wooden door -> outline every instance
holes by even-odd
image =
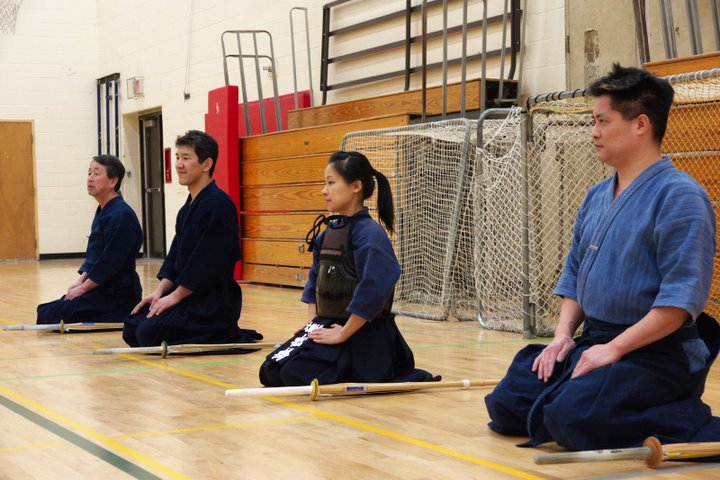
[[[37,259],[36,212],[33,147],[33,123],[29,121],[0,121],[0,259]]]

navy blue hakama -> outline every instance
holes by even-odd
[[[656,436],[663,444],[700,441],[717,441],[720,437],[720,425],[708,406],[701,401],[706,377],[720,347],[720,328],[715,320],[702,314],[695,324],[687,325],[661,340],[629,353],[621,361],[594,370],[574,379],[569,379],[582,353],[593,345],[606,343],[623,331],[618,326],[591,320],[585,321],[583,334],[576,340],[576,347],[564,362],[558,363],[548,383],[542,382],[531,369],[535,359],[546,346],[537,344],[527,346],[516,355],[507,374],[485,401],[491,420],[489,427],[500,434],[530,437],[530,441],[521,446],[534,446],[553,440],[562,446],[575,450],[605,449],[638,446],[649,436]],[[710,358],[699,370],[693,370],[684,343],[701,338],[710,353]]]
[[[39,305],[37,309],[37,324],[58,324],[62,320],[66,323],[89,321],[96,322],[123,322],[131,310],[141,299],[141,284],[135,269],[135,260],[143,241],[142,231],[136,215],[132,209],[126,204],[120,195],[106,203],[104,207],[98,207],[92,225],[91,233],[89,237],[85,260],[77,273],[87,273],[87,278],[97,283],[97,287],[80,296],[66,301],[64,294],[60,299]]]
[[[676,168],[667,156],[645,169],[617,196],[618,174],[592,187],[577,214],[571,247],[554,294],[577,301],[585,320],[583,334],[575,340],[576,346],[565,361],[557,364],[548,384],[540,380],[532,369],[534,361],[545,346],[532,344],[517,354],[506,376],[486,399],[491,429],[502,434],[530,436],[525,446],[537,445],[552,440],[569,449],[589,450],[628,447],[641,444],[646,437],[655,436],[662,442],[720,441],[720,421],[701,400],[708,371],[719,351],[720,329],[713,319],[702,313],[708,298],[712,278],[716,227],[713,209],[707,194],[696,181]],[[642,321],[653,308],[674,307],[688,312],[685,324],[670,335],[626,354],[617,362],[595,369],[574,379],[570,377],[583,352],[595,345],[609,343],[628,328]]]
[[[321,384],[330,384],[348,382],[376,383],[381,382],[403,382],[432,381],[434,376],[424,370],[415,368],[414,355],[401,334],[394,320],[394,315],[383,318],[377,318],[363,326],[344,343],[332,345],[319,344],[307,339],[307,333],[314,328],[326,328],[335,323],[344,323],[335,319],[317,317],[307,326],[269,355],[260,370],[260,381],[264,386],[290,386],[309,385],[314,378]]]
[[[162,313],[148,318],[149,305],[127,319],[122,337],[129,345],[134,347],[159,345],[164,341],[170,344],[195,343],[250,343],[262,339],[262,335],[253,330],[240,329],[238,325],[242,301],[241,290],[234,278],[234,266],[240,256],[239,231],[236,209],[230,198],[212,181],[193,200],[190,196],[177,214],[176,233],[169,252],[158,274],[158,279],[167,279],[190,290],[192,294]]]

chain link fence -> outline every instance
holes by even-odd
[[[716,220],[720,218],[720,68],[704,71],[667,77],[675,89],[674,105],[670,113],[667,132],[662,145],[663,151],[671,157],[675,166],[693,176],[707,192],[714,208]],[[706,307],[706,312],[715,318],[720,318],[720,256],[716,251],[714,262],[714,272],[709,301]]]

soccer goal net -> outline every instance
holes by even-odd
[[[462,119],[351,133],[343,138],[341,150],[361,152],[367,156],[373,167],[388,176],[393,192],[398,232],[392,238],[403,272],[396,287],[394,309],[398,313],[424,318],[442,320],[452,316],[474,318],[474,288],[468,282],[472,266],[472,236],[468,221],[469,211],[467,202],[468,180],[472,177],[474,150],[470,145],[474,142],[476,122]]]
[[[509,108],[502,119],[453,120],[347,134],[340,148],[366,153],[374,167],[389,176],[393,188],[398,228],[392,242],[404,272],[396,288],[395,312],[430,319],[478,319],[485,328],[522,332],[527,336],[552,334],[558,319],[560,302],[552,293],[563,268],[572,239],[575,216],[589,188],[614,172],[598,160],[591,140],[593,100],[580,91],[534,96],[528,102],[526,112]],[[720,69],[668,77],[676,92],[663,148],[677,167],[689,173],[706,189],[717,210],[720,197]],[[715,276],[706,310],[713,316],[720,316],[720,262],[715,258]]]

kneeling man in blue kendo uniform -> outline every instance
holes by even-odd
[[[661,146],[674,93],[670,83],[643,70],[615,65],[610,73],[590,86],[594,98],[592,140],[600,160],[616,169],[616,174],[591,188],[577,214],[571,248],[554,294],[563,298],[554,340],[548,345],[529,345],[516,355],[505,378],[486,399],[491,429],[502,434],[531,437],[524,447],[554,441],[568,449],[583,450],[627,447],[641,444],[646,437],[655,436],[663,443],[720,440],[720,420],[701,399],[709,369],[718,352],[720,332],[715,320],[703,313],[712,280],[715,243],[715,217],[708,195],[696,181],[675,167],[670,158],[661,155]],[[572,337],[582,323],[583,331],[577,339]]]
[[[85,260],[78,270],[80,276],[60,299],[39,305],[37,309],[37,324],[52,324],[90,321],[103,323],[123,321],[141,297],[142,292],[135,261],[143,241],[142,231],[135,212],[126,204],[120,192],[125,170],[119,159],[112,155],[101,155],[93,157],[88,170],[87,191],[99,204],[94,217],[87,246]]]
[[[156,289],[137,304],[125,324],[122,337],[131,347],[158,346],[164,341],[168,344],[197,343],[253,343],[263,337],[255,331],[240,329],[238,325],[242,301],[241,290],[234,278],[234,266],[240,257],[239,230],[237,211],[230,197],[218,187],[212,177],[218,157],[218,144],[211,136],[202,131],[192,130],[176,140],[176,169],[180,184],[186,186],[189,192],[186,202],[177,215],[174,240],[157,276],[160,282]]]

